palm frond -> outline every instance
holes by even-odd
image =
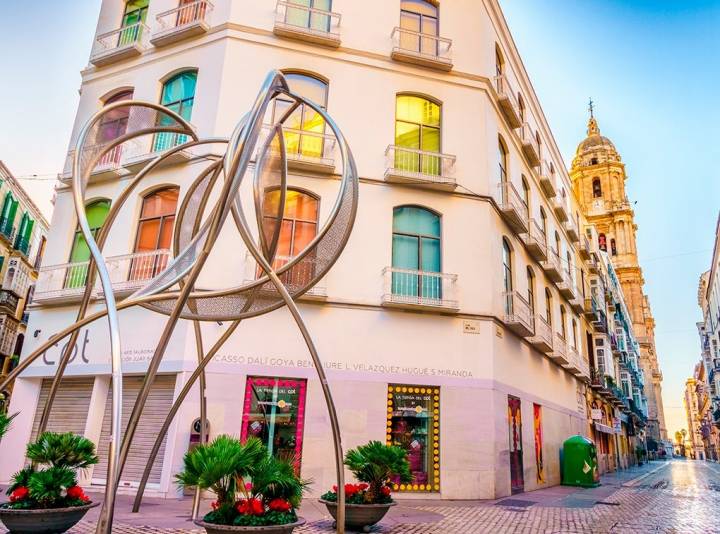
[[[62,467],[72,469],[82,469],[98,463],[98,458],[95,452],[95,445],[88,439],[70,432],[65,433],[43,432],[35,443],[28,444],[26,454],[31,461],[41,464],[48,464],[54,467]]]
[[[412,482],[412,477],[406,451],[399,447],[384,444],[378,441],[372,441],[364,445],[347,451],[344,463],[359,481],[380,486],[386,483],[393,477],[398,477],[402,483]]]
[[[19,413],[16,413],[11,415],[5,414],[7,413],[0,412],[0,439],[5,435],[10,428],[12,421]]]

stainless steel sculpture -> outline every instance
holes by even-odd
[[[340,431],[332,395],[319,355],[294,300],[312,288],[330,270],[348,241],[356,215],[358,195],[358,177],[353,157],[342,133],[330,116],[318,105],[291,91],[281,73],[274,71],[268,74],[249,113],[240,121],[229,139],[213,138],[200,140],[191,125],[175,112],[155,104],[136,101],[123,101],[111,104],[91,118],[78,137],[73,166],[73,198],[80,228],[92,254],[76,322],[56,334],[25,358],[0,385],[2,390],[51,346],[69,335],[71,340],[61,358],[41,417],[40,432],[46,428],[55,396],[81,327],[104,317],[109,321],[112,379],[112,433],[109,452],[105,499],[96,532],[110,533],[118,484],[142,411],[171,336],[180,318],[194,322],[198,365],[170,409],[147,462],[134,505],[137,512],[154,461],[168,427],[196,380],[200,378],[200,414],[203,427],[206,423],[204,369],[242,321],[287,306],[309,350],[323,390],[332,428],[338,488],[337,533],[344,533],[344,487],[343,456]],[[173,259],[166,268],[133,294],[117,303],[102,251],[119,211],[146,177],[178,153],[204,145],[227,145],[223,156],[204,169],[193,182],[178,210],[173,239]],[[273,269],[285,206],[288,176],[283,124],[301,104],[318,113],[336,139],[343,170],[336,200],[330,214],[308,246],[280,268]],[[93,237],[85,214],[86,188],[93,168],[110,151],[132,140],[156,139],[172,135],[171,148],[160,153],[143,167],[114,201],[100,233]],[[169,317],[152,357],[121,442],[122,378],[121,339],[117,312],[137,305]],[[257,279],[228,288],[200,288],[196,282],[229,217],[262,273]],[[103,117],[121,107],[129,116],[125,134],[109,142],[98,141]],[[231,321],[229,326],[205,354],[199,325],[202,321]],[[267,135],[260,135],[268,108],[279,95],[294,102],[279,120],[269,128]],[[255,218],[253,226],[248,220],[246,207],[240,202],[240,187],[247,178],[254,159],[253,194]],[[88,307],[97,275],[105,300],[105,309],[88,315]],[[269,194],[280,198],[274,210],[268,213]],[[197,494],[192,511],[197,514]],[[211,194],[218,200],[210,207]]]

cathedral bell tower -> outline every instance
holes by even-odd
[[[588,223],[596,228],[600,248],[609,255],[622,286],[624,297],[633,321],[633,328],[641,349],[641,363],[646,379],[646,395],[648,399],[648,435],[657,440],[667,438],[661,394],[661,375],[657,361],[654,337],[654,322],[647,297],[644,293],[644,281],[641,268],[638,261],[636,243],[637,226],[634,221],[634,213],[626,194],[625,183],[627,178],[624,164],[613,143],[606,137],[601,135],[591,102],[586,138],[579,144],[571,166],[570,175],[574,192]]]

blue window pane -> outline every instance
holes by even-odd
[[[402,206],[394,209],[393,226],[393,231],[396,232],[440,238],[440,217],[426,209],[412,206]]]

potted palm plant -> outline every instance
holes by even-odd
[[[12,415],[8,415],[4,412],[0,412],[0,440],[6,434],[9,429],[11,425],[12,421],[18,414],[16,413]]]
[[[372,441],[367,444],[350,450],[346,453],[344,463],[359,482],[358,484],[345,484],[346,501],[345,520],[346,527],[369,532],[372,526],[383,518],[391,506],[396,504],[391,495],[392,479],[398,479],[403,483],[412,482],[412,477],[406,451],[399,447],[384,444],[378,441]],[[330,514],[337,520],[337,487],[322,495],[320,501],[325,504]]]
[[[212,504],[212,510],[195,523],[204,528],[208,534],[216,534],[230,532],[276,534],[290,534],[294,528],[304,524],[305,520],[297,516],[296,510],[309,483],[299,478],[295,471],[293,459],[278,459],[273,457],[258,438],[249,438],[245,443],[228,436],[219,436],[210,444],[197,447],[185,455],[183,471],[175,477],[182,488],[196,488],[213,491],[218,499]]]
[[[34,442],[27,445],[26,456],[33,463],[14,475],[12,483],[7,491],[11,501],[0,506],[0,520],[11,533],[59,533],[66,532],[82,519],[89,509],[100,503],[93,503],[77,483],[77,472],[98,462],[94,444],[86,438],[70,433],[45,432]]]

